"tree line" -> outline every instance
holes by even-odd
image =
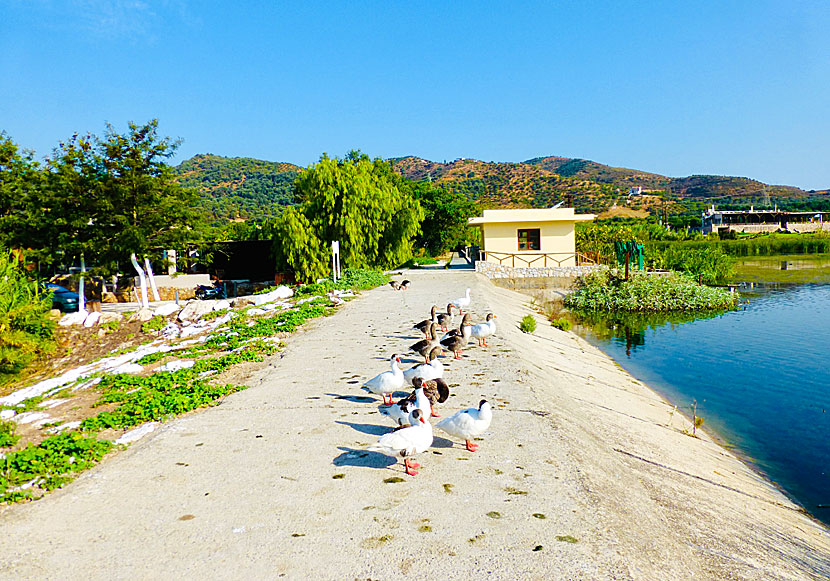
[[[275,207],[262,214],[274,217],[258,224],[228,224],[226,229],[215,228],[215,217],[206,214],[197,189],[181,183],[168,163],[181,142],[159,134],[157,119],[143,124],[129,123],[125,133],[108,124],[102,136],[76,134],[61,143],[41,161],[17,145],[5,132],[0,132],[0,247],[23,249],[28,262],[44,273],[67,269],[83,257],[92,271],[103,276],[128,272],[131,253],[160,260],[163,249],[177,249],[182,257],[187,249],[230,236],[246,238],[272,239],[277,268],[293,270],[300,281],[327,276],[331,240],[340,240],[342,260],[347,267],[392,268],[405,262],[415,251],[435,255],[470,241],[474,235],[466,226],[468,218],[478,213],[478,207],[465,196],[401,177],[389,163],[352,150],[342,159],[326,156],[299,173],[291,186],[292,205]]]

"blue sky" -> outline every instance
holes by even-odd
[[[16,143],[42,156],[74,132],[102,134],[107,121],[123,132],[128,122],[159,118],[161,134],[184,139],[175,163],[198,153],[252,157],[307,166],[324,153],[341,156],[354,147],[380,157],[415,155],[436,161],[467,157],[491,161],[522,161],[536,156],[562,155],[676,176],[695,174],[737,175],[810,189],[830,189],[830,3],[821,1],[671,2],[274,2],[163,0],[0,0],[0,126]]]

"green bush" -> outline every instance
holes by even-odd
[[[671,270],[687,273],[696,277],[700,277],[705,284],[715,284],[727,280],[733,273],[735,260],[724,253],[718,245],[692,246],[676,243],[657,246],[653,245],[648,246],[646,252],[646,259],[649,267],[661,270]]]
[[[9,251],[0,247],[0,383],[18,373],[36,357],[54,351],[54,339],[55,321],[48,315],[52,305],[51,293],[42,291],[36,282],[29,281],[19,267],[16,259]]]
[[[688,275],[672,272],[666,275],[651,275],[638,271],[632,272],[627,282],[618,271],[600,270],[579,278],[576,284],[576,290],[565,299],[565,305],[572,310],[589,310],[643,312],[677,311],[720,310],[735,308],[737,301],[737,294],[731,294],[728,289],[707,287],[700,285]]]
[[[164,317],[158,315],[153,317],[153,318],[142,324],[142,332],[146,333],[157,332],[164,328],[166,324]]]
[[[0,420],[0,448],[9,447],[14,446],[21,436],[15,435],[16,423],[11,421]]]
[[[562,317],[557,319],[551,319],[551,325],[554,327],[564,331],[567,331],[571,329],[572,325],[571,321],[566,318]]]
[[[520,328],[523,332],[528,333],[533,333],[536,329],[536,319],[530,314],[526,314],[523,318],[520,323]]]

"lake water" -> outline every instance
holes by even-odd
[[[830,285],[812,284],[776,287],[743,295],[750,301],[739,310],[688,321],[614,317],[582,322],[576,330],[620,363],[630,373],[652,387],[690,415],[690,404],[697,399],[699,416],[705,417],[705,426],[728,443],[817,518],[830,525]]]

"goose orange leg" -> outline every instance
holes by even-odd
[[[466,447],[468,451],[472,452],[476,452],[479,446],[475,444],[468,440],[466,440]]]
[[[419,473],[416,471],[412,468],[416,468],[421,466],[418,464],[411,464],[408,458],[406,458],[405,461],[405,471],[408,475],[413,476],[417,475]]]
[[[431,403],[431,417],[441,417],[440,415],[435,412],[434,408]]]

